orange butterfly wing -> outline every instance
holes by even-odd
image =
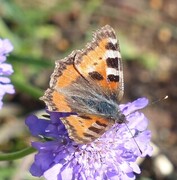
[[[72,111],[69,105],[66,100],[66,98],[64,94],[60,92],[60,89],[65,88],[69,88],[70,84],[76,80],[79,75],[77,71],[75,69],[73,65],[73,63],[76,53],[76,51],[74,51],[67,57],[61,60],[56,61],[55,65],[55,69],[52,75],[51,76],[50,84],[50,88],[47,89],[43,97],[39,98],[42,100],[46,103],[47,106],[49,111],[67,112],[71,112]]]
[[[69,137],[79,144],[92,142],[93,141],[98,138],[108,129],[113,125],[113,122],[109,122],[109,121],[103,118],[97,116],[91,115],[78,115],[80,116],[75,115],[71,115],[67,117],[62,119],[63,122],[65,126],[68,130]]]
[[[115,33],[113,29],[108,25],[106,25],[99,30],[94,34],[94,38],[92,42],[86,45],[86,48],[78,52],[76,55],[74,62],[76,69],[89,81],[93,84],[97,85],[106,92],[107,90],[110,94],[112,93],[119,100],[122,98],[123,94],[124,87],[123,80],[123,72],[121,56],[119,47]]]

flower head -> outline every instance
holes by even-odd
[[[1,89],[0,94],[0,109],[1,109],[3,104],[2,101],[3,97],[6,93],[11,94],[15,93],[13,85],[10,84],[11,81],[10,80],[8,77],[9,76],[13,73],[13,70],[11,65],[6,63],[5,64],[6,58],[6,57],[13,49],[13,47],[11,43],[8,39],[3,39],[5,40],[0,39],[0,91]]]
[[[30,172],[35,176],[43,176],[48,180],[60,180],[64,179],[71,180],[94,180],[92,179],[101,180],[106,179],[115,180],[113,179],[130,180],[135,179],[134,173],[140,173],[140,169],[136,163],[137,157],[143,157],[152,153],[152,149],[149,144],[151,135],[147,129],[148,121],[143,113],[136,111],[141,109],[147,105],[148,101],[146,98],[142,98],[125,105],[120,105],[121,112],[126,115],[127,123],[120,124],[116,124],[99,138],[89,144],[79,145],[69,138],[66,129],[59,119],[61,117],[68,116],[68,114],[54,112],[50,113],[50,121],[43,119],[38,119],[35,115],[29,116],[25,121],[33,136],[47,137],[51,141],[39,142],[33,142],[31,145],[39,151],[35,156],[35,160],[31,167]]]

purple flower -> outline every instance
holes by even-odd
[[[150,143],[151,133],[147,129],[148,121],[143,113],[136,111],[143,108],[148,104],[148,100],[145,98],[141,98],[133,102],[125,105],[120,105],[121,111],[126,115],[127,123],[120,124],[116,124],[102,136],[91,143],[81,145],[77,144],[69,138],[66,129],[59,119],[60,117],[67,116],[67,113],[50,112],[50,120],[40,119],[33,115],[26,118],[26,123],[33,135],[39,137],[46,137],[43,139],[47,139],[50,141],[36,142],[32,142],[32,146],[38,150],[38,152],[35,156],[35,160],[31,167],[30,171],[33,176],[43,176],[48,180],[94,180],[92,179],[101,180],[130,180],[135,179],[134,173],[141,173],[139,167],[136,163],[137,157],[144,157],[147,155],[151,156],[152,150]]]
[[[5,64],[6,58],[6,57],[13,49],[13,47],[11,43],[8,39],[3,39],[5,40],[0,39],[0,91],[1,89],[0,94],[0,110],[2,107],[3,103],[2,101],[3,97],[6,93],[11,94],[13,94],[15,91],[13,85],[10,84],[11,81],[10,80],[8,77],[9,76],[13,73],[13,70],[11,65],[6,63]]]

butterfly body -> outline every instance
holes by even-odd
[[[121,123],[125,122],[125,117],[121,112],[119,106],[120,100],[123,95],[123,74],[120,51],[114,30],[110,26],[106,25],[95,33],[93,41],[85,46],[87,47],[82,50],[73,51],[69,56],[64,59],[57,61],[54,72],[51,77],[50,86],[47,90],[42,98],[50,111],[69,112],[74,112],[78,114],[72,115],[61,119],[68,131],[69,136],[78,143],[89,143],[101,136],[106,131],[115,123]]]
[[[115,101],[115,97],[113,96],[109,96],[109,92],[108,94],[106,94],[100,91],[98,87],[93,88],[93,85],[86,81],[85,79],[81,80],[78,79],[77,81],[70,86],[65,89],[64,88],[61,92],[59,89],[59,92],[63,93],[66,98],[67,103],[71,105],[70,106],[72,110],[72,112],[76,112],[79,114],[88,114],[100,116],[113,120],[118,118],[120,113],[118,102]]]

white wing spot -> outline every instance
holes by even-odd
[[[107,68],[106,71],[107,75],[113,74],[111,75],[117,75],[115,76],[119,75],[119,71],[114,68]]]
[[[121,58],[121,55],[119,51],[111,50],[107,50],[104,55],[104,59],[111,58],[117,58],[115,57],[120,58]]]
[[[109,38],[109,42],[110,42],[115,45],[117,43],[117,39],[111,38]]]

